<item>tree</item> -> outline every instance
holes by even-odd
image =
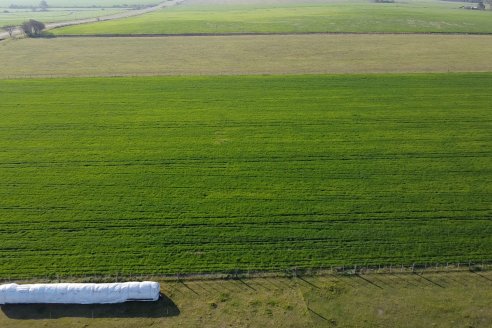
[[[47,0],[42,0],[39,5],[39,7],[41,10],[42,11],[47,11],[48,7],[49,7],[46,1]]]
[[[13,35],[14,30],[15,32],[16,27],[12,25],[7,25],[2,28],[8,32],[10,37],[14,36]]]
[[[27,36],[32,37],[39,36],[44,28],[45,28],[45,25],[41,22],[31,19],[28,21],[24,22],[21,26],[22,29]]]

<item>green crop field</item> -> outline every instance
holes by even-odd
[[[238,4],[224,5],[185,4],[138,17],[86,25],[67,27],[56,31],[57,34],[135,34],[142,33],[153,34],[218,33],[271,32],[419,32],[469,32],[492,33],[492,11],[475,11],[459,9],[462,3],[437,1],[414,1],[389,4],[372,3],[368,1],[349,1],[307,2],[299,1],[295,3]]]
[[[91,78],[0,80],[0,250],[1,256],[0,277],[21,278],[101,274],[165,274],[247,270],[273,270],[340,265],[366,265],[490,260],[492,245],[491,197],[492,73],[460,74],[286,76]]]

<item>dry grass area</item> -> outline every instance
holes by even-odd
[[[109,328],[160,327],[476,327],[491,327],[492,321],[492,272],[477,272],[431,273],[420,274],[376,274],[360,276],[336,276],[285,278],[258,278],[242,280],[175,281],[162,283],[162,291],[169,298],[156,304],[145,303],[111,306],[64,306],[18,306],[2,307],[0,314],[0,327],[5,328],[42,327],[66,328],[77,327]]]
[[[193,75],[293,74],[354,73],[423,72],[492,72],[492,36],[428,35],[268,35],[264,36],[165,37],[137,38],[80,38],[26,39],[1,42],[0,47],[4,62],[0,69],[0,78],[10,78],[38,76],[102,76],[125,75]]]

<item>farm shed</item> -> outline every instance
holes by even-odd
[[[48,284],[31,284],[19,285],[14,283],[10,284],[0,285],[0,304],[23,304],[44,303],[67,304],[101,304],[120,303],[128,301],[158,301],[160,293],[160,285],[156,282],[128,282],[124,283],[103,283],[99,284],[91,283],[70,283]]]

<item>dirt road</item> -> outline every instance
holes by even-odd
[[[106,16],[91,18],[76,20],[60,22],[52,23],[47,23],[45,30],[49,30],[53,29],[67,26],[76,25],[99,22],[131,17],[140,15],[148,13],[172,6],[177,5],[183,2],[185,0],[167,0],[155,6],[146,8],[139,10],[130,10],[120,13]],[[22,30],[18,26],[12,33],[12,37],[22,36],[23,34]],[[8,32],[0,32],[0,40],[8,39],[10,36]]]

